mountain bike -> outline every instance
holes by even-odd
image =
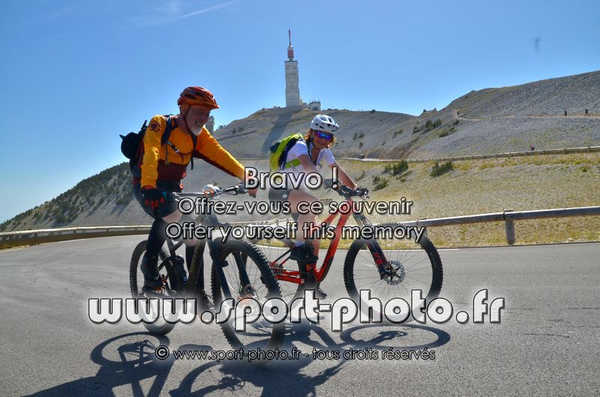
[[[219,227],[231,226],[220,222],[214,214],[197,216],[195,225],[210,227],[214,232],[212,238],[199,240],[195,247],[193,258],[186,271],[183,258],[175,253],[184,243],[183,239],[166,239],[167,250],[161,247],[158,267],[165,297],[188,297],[197,299],[197,312],[205,308],[200,302],[206,299],[204,292],[204,246],[208,245],[210,258],[212,262],[211,275],[211,289],[214,306],[219,307],[226,300],[230,298],[235,305],[248,298],[261,302],[281,296],[278,283],[270,269],[263,253],[255,246],[247,241],[230,239],[225,242],[217,235]],[[267,348],[276,348],[281,343],[283,336],[283,326],[278,324],[249,333],[236,331],[232,320],[219,323],[226,338],[233,348],[243,347],[259,339],[267,342]],[[140,267],[142,258],[148,241],[142,241],[135,248],[130,261],[130,287],[133,298],[143,298],[140,282],[144,283]],[[210,199],[222,194],[236,195],[247,192],[240,185],[206,192],[173,193],[177,201],[187,197]],[[171,331],[176,324],[165,321],[143,323],[150,333],[164,335]]]
[[[360,302],[360,290],[370,290],[372,298],[378,298],[384,305],[389,299],[401,297],[410,303],[411,290],[417,289],[422,291],[422,296],[428,301],[438,296],[441,290],[443,278],[442,261],[436,248],[426,235],[422,235],[418,241],[406,240],[400,241],[396,238],[364,239],[357,238],[349,245],[344,264],[343,274],[346,291],[355,301]],[[312,266],[317,284],[321,283],[328,275],[342,235],[342,231],[351,214],[357,226],[378,226],[382,228],[395,228],[404,226],[400,223],[372,224],[363,213],[357,212],[352,204],[354,197],[368,198],[368,189],[353,189],[343,186],[331,189],[344,198],[346,206],[338,205],[336,212],[329,214],[324,223],[331,227],[335,219],[339,217],[335,230],[335,235],[331,240],[324,258],[319,267],[316,263]],[[295,243],[292,239],[281,240],[287,246],[282,254],[273,254],[274,248],[261,247],[271,251],[269,264],[277,280],[297,285],[294,297],[301,296],[304,288],[304,280],[294,260],[290,260],[290,254]],[[350,209],[342,213],[341,208]]]

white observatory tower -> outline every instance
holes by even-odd
[[[299,85],[298,64],[296,60],[294,60],[294,52],[291,40],[291,29],[288,30],[289,44],[287,52],[288,54],[288,60],[285,61],[286,96],[286,107],[292,107],[301,106],[302,104],[299,93]]]

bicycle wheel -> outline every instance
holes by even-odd
[[[438,296],[441,290],[443,278],[443,271],[440,257],[432,242],[427,237],[422,236],[419,243],[409,240],[398,241],[393,239],[372,241],[360,240],[354,241],[347,254],[344,267],[344,280],[348,294],[358,302],[360,295],[360,290],[370,290],[372,298],[378,298],[384,306],[391,298],[402,298],[410,304],[411,300],[411,290],[422,290],[422,296],[427,302]],[[384,255],[385,261],[381,273],[374,259],[379,256],[369,248],[369,244],[377,243]]]
[[[130,267],[130,289],[133,298],[143,298],[144,296],[142,292],[143,279],[143,275],[140,268],[143,255],[146,250],[147,240],[146,240],[139,243],[134,250],[131,258]],[[171,331],[174,327],[176,323],[169,323],[160,317],[156,322],[150,323],[142,322],[145,328],[151,333],[157,335],[164,335]],[[167,288],[169,289],[174,284],[178,282],[177,279],[178,275],[174,274],[169,267],[165,263],[165,259],[169,256],[161,249],[159,256],[160,261],[159,268],[159,274],[168,278]],[[152,316],[154,313],[150,313]]]
[[[268,300],[274,298],[282,298],[279,285],[273,274],[263,253],[254,245],[245,241],[237,240],[230,240],[225,243],[218,242],[218,252],[213,261],[211,272],[211,287],[214,304],[218,311],[222,310],[224,301],[231,298],[234,311],[236,306],[248,304],[251,298],[257,301],[261,307]],[[228,321],[219,321],[224,334],[230,345],[235,349],[243,348],[245,350],[249,348],[276,349],[281,345],[284,333],[284,327],[283,322],[273,323],[266,320],[261,316],[257,321],[247,324],[245,330],[241,331],[236,330],[233,312]]]

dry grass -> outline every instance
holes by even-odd
[[[403,196],[414,202],[412,215],[396,216],[369,216],[373,222],[384,222],[455,216],[502,211],[506,209],[528,210],[599,205],[600,198],[600,153],[584,153],[580,154],[564,154],[479,160],[453,161],[455,170],[435,178],[428,176],[434,163],[409,163],[409,172],[400,179],[391,178],[389,186],[381,190],[371,193],[371,200],[396,200]],[[515,223],[516,244],[546,243],[576,241],[600,241],[600,217],[561,218],[520,221]],[[439,246],[463,246],[506,245],[504,222],[430,228],[428,232],[432,240]],[[342,165],[353,176],[367,173],[361,182],[369,187],[373,176],[383,174],[384,166],[390,163],[380,162],[342,161]]]
[[[398,200],[403,196],[414,202],[412,215],[379,216],[370,214],[369,218],[373,223],[398,222],[419,219],[445,217],[503,211],[504,209],[527,210],[600,205],[600,153],[546,155],[494,159],[453,161],[454,171],[435,178],[429,176],[433,163],[409,163],[409,170],[401,175],[389,178],[389,186],[373,192],[373,176],[384,175],[384,168],[390,162],[367,162],[351,160],[340,160],[341,165],[356,179],[363,175],[358,183],[371,190],[371,200]],[[515,222],[516,244],[530,244],[587,241],[600,241],[600,217],[591,216],[520,221]],[[433,242],[440,247],[506,245],[504,222],[481,224],[474,224],[428,228],[428,234]],[[411,242],[402,241],[394,243],[399,247],[408,247]],[[339,248],[347,248],[351,241],[342,241]],[[329,241],[325,240],[320,243],[323,248],[329,246]],[[339,196],[330,193],[329,198],[341,200]],[[32,241],[24,244],[33,244],[46,241]],[[8,243],[3,246],[10,246],[14,244]]]

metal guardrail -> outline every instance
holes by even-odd
[[[549,209],[526,211],[518,211],[506,210],[502,212],[431,219],[422,219],[400,223],[406,226],[420,226],[433,227],[475,223],[504,221],[507,243],[512,246],[515,242],[514,222],[518,220],[580,216],[600,215],[600,206]],[[26,243],[34,243],[42,241],[52,241],[91,237],[143,234],[148,233],[151,225],[135,225],[133,226],[72,227],[68,228],[33,230],[0,233],[0,246],[15,242]],[[233,224],[248,224],[252,223],[263,224],[286,222],[287,220],[277,219],[272,221],[254,222],[229,222]]]
[[[113,226],[73,227],[49,229],[30,230],[10,232],[4,232],[0,233],[0,246],[7,245],[11,243],[37,243],[49,241],[56,241],[82,238],[121,235],[147,234],[150,230],[150,225],[133,225],[131,226]]]
[[[519,220],[562,217],[579,216],[600,215],[600,206],[583,207],[564,208],[522,211],[505,210],[501,212],[473,215],[419,220],[406,222],[401,223],[408,226],[424,226],[429,227],[488,222],[504,221],[507,243],[512,246],[515,242],[515,238],[514,221]]]

